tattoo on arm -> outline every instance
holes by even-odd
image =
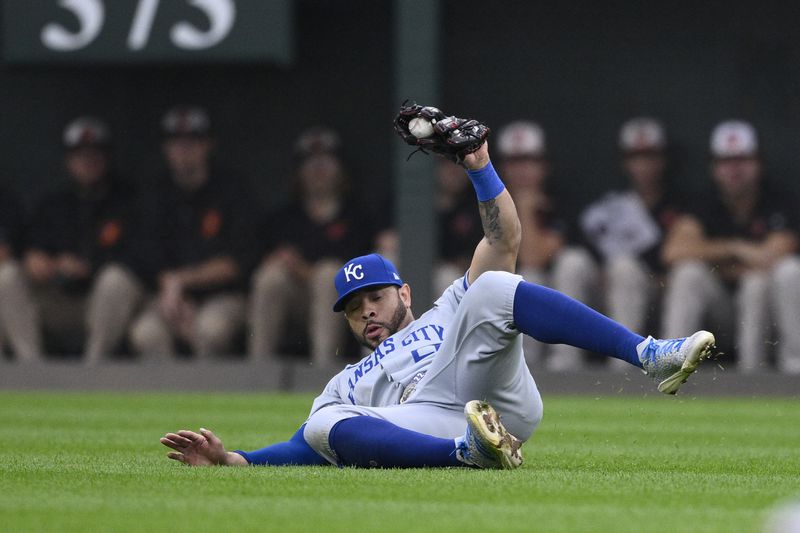
[[[479,203],[479,208],[484,234],[489,241],[490,242],[495,242],[502,239],[503,232],[499,218],[500,211],[495,199],[494,199]]]

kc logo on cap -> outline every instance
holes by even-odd
[[[371,254],[355,258],[347,262],[337,273],[334,282],[339,297],[332,309],[336,312],[341,311],[348,297],[357,291],[370,287],[376,287],[382,285],[389,285],[402,286],[403,282],[399,275],[395,266],[387,259],[378,254]]]
[[[351,280],[351,276],[354,279],[359,280],[363,279],[364,275],[363,270],[363,265],[354,263],[350,263],[344,267],[344,273],[348,284]]]

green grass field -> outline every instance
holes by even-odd
[[[359,470],[328,467],[188,468],[167,459],[158,439],[166,431],[204,426],[214,430],[230,448],[254,449],[288,437],[305,418],[311,397],[291,395],[201,394],[85,394],[0,392],[0,531],[371,531],[602,531],[617,532],[760,531],[766,509],[789,496],[800,496],[800,400],[783,400],[608,397],[545,397],[545,419],[533,439],[524,448],[526,463],[521,470],[506,472],[453,469],[404,470]]]

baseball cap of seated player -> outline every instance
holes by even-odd
[[[72,150],[84,147],[91,147],[106,148],[110,146],[111,142],[111,138],[110,131],[106,123],[100,119],[88,116],[84,116],[75,119],[66,126],[63,132],[62,142],[66,149]]]
[[[324,126],[315,126],[303,131],[295,142],[294,149],[295,155],[302,159],[320,153],[337,153],[341,145],[340,135],[334,130]]]
[[[352,259],[339,269],[334,280],[335,286],[339,297],[332,308],[334,312],[342,311],[347,298],[355,292],[365,288],[383,285],[390,285],[403,286],[403,282],[398,273],[396,268],[389,260],[378,254],[373,253]]]
[[[167,111],[163,117],[161,122],[162,132],[165,137],[207,137],[211,135],[211,122],[208,114],[204,109],[194,106],[178,106]]]
[[[543,158],[546,154],[546,147],[544,131],[538,124],[530,121],[516,121],[508,124],[500,130],[497,143],[497,148],[500,155],[504,158]]]
[[[757,136],[755,128],[749,123],[741,120],[729,120],[718,124],[713,130],[710,141],[710,148],[712,156],[718,159],[742,157],[753,157],[757,155],[759,149]]]
[[[654,152],[663,151],[666,147],[666,137],[664,129],[660,122],[650,117],[638,117],[629,120],[623,124],[620,130],[618,143],[620,149],[623,153]]]

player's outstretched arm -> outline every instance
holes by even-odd
[[[169,453],[168,457],[189,466],[214,466],[218,465],[237,466],[245,466],[249,463],[239,454],[226,451],[221,440],[209,430],[201,428],[199,433],[187,430],[181,430],[175,433],[168,433],[160,439],[161,443],[175,451]]]
[[[486,140],[490,129],[478,121],[447,116],[437,108],[405,101],[394,121],[394,128],[406,143],[422,151],[429,150],[465,167],[477,194],[484,233],[484,237],[476,249],[471,263],[468,282],[472,282],[486,271],[515,271],[521,236],[520,223],[513,200],[491,165]]]
[[[484,237],[477,246],[471,262],[468,282],[472,283],[485,271],[515,271],[521,236],[521,226],[512,197],[496,176],[490,162],[487,143],[484,143],[479,150],[464,157],[463,165],[469,170],[479,198],[479,209],[484,232]],[[501,189],[499,193],[490,198],[481,199],[482,191],[478,190],[479,186],[473,176],[474,171],[483,171],[493,173],[497,182],[496,188]]]

